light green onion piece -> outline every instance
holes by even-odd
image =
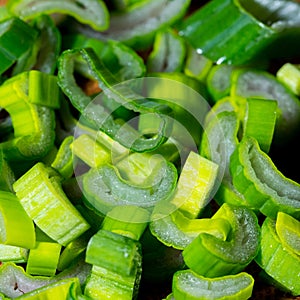
[[[221,277],[212,278],[208,278],[198,275],[191,270],[183,270],[175,273],[173,277],[172,292],[175,299],[196,300],[200,299],[205,300],[233,300],[237,299],[241,300],[245,300],[251,297],[254,284],[254,278],[248,273],[244,272],[234,275],[229,275]]]
[[[212,235],[205,233],[199,234],[183,251],[184,261],[188,267],[198,274],[207,277],[216,277],[240,273],[254,258],[258,251],[260,240],[260,229],[256,215],[251,210],[246,207],[231,206],[227,204],[223,204],[214,215],[213,218],[224,218],[230,222],[231,226],[231,232],[226,241],[219,239]]]
[[[278,211],[281,211],[290,214],[296,218],[300,218],[300,185],[296,182],[284,176],[276,167],[269,156],[259,148],[258,142],[253,137],[244,137],[231,156],[230,169],[234,185],[238,191],[244,195],[247,202],[253,207],[257,209],[266,216],[268,216],[275,219]]]
[[[141,236],[149,223],[145,220],[150,220],[150,213],[145,209],[135,206],[125,205],[127,206],[117,206],[107,213],[101,225],[101,229],[113,232],[122,235],[126,236],[135,240],[139,240]]]
[[[300,255],[300,221],[287,214],[282,212],[278,212],[276,222],[276,232],[280,240],[282,245],[292,251],[298,255]]]
[[[109,150],[104,146],[98,143],[96,139],[87,134],[82,134],[73,141],[72,146],[73,155],[79,158],[89,166],[94,168],[111,162],[111,154]]]
[[[43,14],[50,14],[57,13],[66,14],[71,16],[75,18],[82,23],[87,24],[97,30],[102,30],[106,29],[109,25],[109,14],[106,6],[104,2],[100,0],[82,0],[76,1],[68,0],[62,2],[58,0],[35,1],[31,0],[10,0],[7,5],[9,12],[20,17],[22,19],[27,21]]]
[[[26,263],[28,256],[28,249],[22,247],[16,246],[7,245],[3,244],[0,244],[0,261],[3,262]]]
[[[54,170],[49,167],[47,168],[43,163],[39,162],[30,169],[15,182],[13,186],[15,192],[26,212],[43,231],[54,240],[63,245],[66,245],[73,240],[89,229],[90,225],[86,221],[71,203],[62,189],[59,178]]]
[[[32,275],[50,276],[54,276],[56,272],[57,267],[60,253],[61,249],[61,245],[57,243],[43,242],[37,241],[34,249],[30,249],[26,266],[26,272]]]
[[[300,96],[300,70],[299,65],[290,63],[284,63],[278,70],[276,74],[277,79],[290,89],[295,95]]]
[[[34,225],[32,221],[29,217],[17,198],[14,193],[10,192],[0,191],[0,221],[1,225],[0,236],[0,241],[1,243],[13,246],[19,246],[25,248],[34,248],[35,244],[35,232]]]
[[[156,33],[153,46],[153,49],[149,55],[147,61],[147,72],[179,72],[182,70],[185,57],[186,50],[184,41],[172,28],[167,28]]]
[[[129,276],[131,273],[134,266],[135,262],[134,262],[136,254],[139,249],[138,242],[130,238],[108,231],[100,229],[96,234],[91,237],[87,246],[86,255],[86,262],[112,271],[117,273],[121,275]]]
[[[245,113],[245,116],[243,124],[243,135],[246,136],[246,135],[254,137],[258,142],[262,150],[267,153],[269,152],[271,146],[277,115],[277,101],[273,100],[269,100],[254,98],[247,98]]]
[[[177,207],[188,216],[191,218],[196,218],[202,210],[207,204],[211,199],[211,195],[215,182],[218,172],[218,165],[211,161],[207,159],[192,151],[191,151],[185,162],[178,181],[176,193],[170,202]]]
[[[263,223],[261,229],[261,244],[257,255],[255,259],[256,263],[272,278],[277,282],[277,287],[286,291],[288,290],[291,294],[296,296],[300,294],[300,284],[299,277],[300,263],[300,259],[298,255],[286,248],[281,242],[276,232],[275,221],[267,217]]]
[[[2,151],[0,149],[0,190],[4,191],[8,191],[12,192],[12,185],[15,180],[16,180],[15,175],[11,167],[5,158]]]

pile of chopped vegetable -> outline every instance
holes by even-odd
[[[300,294],[300,190],[298,142],[300,135],[300,2],[291,0],[217,0],[205,1],[179,0],[42,0],[9,0],[0,3],[0,287],[0,299],[163,299],[167,300],[218,299],[296,299]]]

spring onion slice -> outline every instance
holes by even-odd
[[[121,41],[136,50],[149,49],[152,43],[155,33],[159,30],[172,25],[181,18],[183,17],[189,7],[191,0],[159,0],[155,1],[143,0],[145,1],[140,1],[135,5],[117,13],[112,13],[110,17],[110,25],[108,29],[102,32],[93,31],[88,28],[79,28],[86,36],[92,36],[104,40],[116,40]]]
[[[257,141],[251,137],[244,137],[232,155],[230,163],[230,171],[233,179],[233,183],[237,190],[244,195],[247,202],[253,207],[260,210],[261,213],[274,219],[278,211],[281,211],[289,214],[297,218],[300,216],[300,204],[299,200],[300,190],[300,185],[296,182],[284,176],[276,167],[269,156],[260,149]]]
[[[0,261],[3,262],[25,263],[27,262],[28,254],[29,250],[25,248],[17,246],[6,245],[4,244],[0,244]]]
[[[281,289],[288,290],[291,294],[295,296],[300,294],[300,284],[299,279],[300,261],[299,256],[294,253],[290,251],[281,243],[279,238],[277,234],[276,235],[275,221],[267,217],[263,223],[261,229],[261,245],[258,253],[255,259],[256,263],[272,278],[277,282],[277,286]]]
[[[246,136],[246,135],[254,137],[258,142],[260,146],[261,150],[267,153],[269,152],[273,138],[277,115],[277,101],[273,100],[260,99],[256,98],[247,98],[246,103],[245,116],[243,124],[243,135]]]
[[[31,275],[50,276],[54,276],[56,272],[57,267],[62,246],[57,243],[37,241],[34,248],[30,249],[26,266],[26,272]]]
[[[167,114],[171,113],[170,107],[145,99],[131,90],[128,86],[121,85],[117,88],[113,86],[118,83],[114,77],[91,48],[88,49],[77,49],[64,51],[59,60],[58,75],[58,83],[73,105],[82,115],[86,119],[95,127],[100,129],[123,145],[137,152],[141,152],[153,150],[160,146],[166,139],[170,124],[167,119],[163,114]],[[141,113],[153,113],[158,115],[161,121],[159,130],[153,138],[146,139],[142,137],[135,131],[126,129],[124,126],[121,134],[119,132],[122,126],[114,121],[111,115],[106,112],[103,107],[95,102],[91,102],[91,100],[81,89],[75,81],[74,74],[74,65],[75,61],[78,57],[82,57],[88,65],[94,77],[98,82],[105,95],[122,105],[126,108]]]
[[[116,168],[111,165],[105,165],[98,168],[93,168],[83,175],[83,184],[84,200],[87,206],[101,213],[106,213],[114,207],[121,205],[134,205],[139,207],[152,209],[155,204],[168,198],[174,191],[177,180],[177,171],[173,164],[166,162],[167,163],[161,162],[153,171],[148,179],[148,183],[142,186],[135,185],[121,178]]]
[[[283,142],[288,141],[297,134],[300,122],[300,104],[299,100],[287,87],[277,80],[275,76],[270,73],[265,71],[246,68],[247,69],[238,69],[234,70],[232,75],[231,94],[233,96],[248,98],[261,98],[265,99],[276,100],[278,104],[278,109],[274,133],[274,137],[273,142],[279,144]]]
[[[276,73],[276,78],[291,90],[295,95],[300,96],[300,70],[299,65],[290,63],[285,63],[280,67]]]
[[[256,215],[249,208],[241,206],[232,206],[225,203],[218,210],[214,215],[213,218],[225,218],[231,223],[231,233],[226,241],[219,239],[212,235],[205,233],[199,234],[183,251],[184,261],[188,267],[198,274],[207,277],[217,277],[232,274],[236,274],[242,271],[254,258],[258,251],[260,239],[260,229]]]
[[[217,177],[218,171],[218,165],[211,161],[207,159],[192,151],[191,151],[185,162],[178,181],[176,192],[174,196],[170,202],[177,207],[188,216],[191,218],[196,218],[202,210],[207,204],[211,199],[211,194]]]
[[[153,48],[147,59],[147,72],[180,72],[182,69],[185,57],[186,47],[183,39],[171,28],[167,28],[156,33],[154,41]]]
[[[12,186],[13,182],[16,180],[14,172],[9,164],[5,158],[3,154],[3,151],[0,150],[0,190],[5,191],[13,191]]]
[[[90,226],[86,221],[71,203],[62,189],[57,173],[51,167],[46,167],[42,162],[37,163],[17,180],[13,186],[17,196],[28,215],[32,218],[37,225],[41,229],[51,238],[64,246],[88,230]],[[56,214],[59,210],[60,214]]]
[[[298,255],[300,255],[300,223],[298,220],[287,214],[282,212],[278,212],[276,222],[276,232],[280,240],[283,247],[287,248]]]
[[[34,225],[32,221],[29,217],[20,203],[18,198],[11,192],[0,191],[0,208],[1,226],[0,237],[1,243],[13,246],[18,246],[26,248],[34,248],[35,244],[35,232]]]
[[[1,74],[8,69],[25,53],[31,48],[38,34],[36,30],[28,24],[20,19],[16,17],[11,17],[13,18],[6,19],[0,23],[0,74]]]
[[[10,0],[7,5],[8,11],[26,21],[30,20],[43,14],[50,14],[57,13],[69,15],[77,19],[81,22],[90,26],[96,30],[103,30],[108,28],[109,24],[109,14],[106,6],[104,2],[100,0],[81,0],[75,1],[69,0],[65,1],[53,0],[40,1],[26,0]]]
[[[72,150],[74,156],[79,158],[89,166],[93,168],[96,168],[111,162],[111,154],[109,150],[104,146],[99,143],[88,134],[82,134],[73,141],[72,146]]]
[[[147,210],[140,207],[127,205],[128,206],[119,206],[115,207],[110,211],[106,215],[101,225],[101,229],[113,232],[122,235],[126,236],[135,240],[139,240],[142,235],[148,224],[146,220],[150,220],[150,214]]]
[[[218,299],[227,300],[234,299],[245,300],[251,297],[254,284],[254,278],[248,273],[244,272],[234,275],[229,275],[221,277],[211,278],[206,278],[195,273],[191,270],[183,270],[175,273],[173,277],[172,288],[172,292],[175,299],[180,299],[193,300],[200,299],[207,300]]]

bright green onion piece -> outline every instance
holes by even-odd
[[[57,243],[47,242],[43,242],[37,241],[34,249],[30,249],[26,266],[26,272],[32,275],[49,276],[53,276],[55,275],[59,259],[61,249],[61,245]]]
[[[224,64],[220,64],[218,65],[214,65],[210,70],[207,76],[206,85],[207,83],[207,88],[213,100],[216,102],[221,99],[222,99],[230,94],[231,82],[231,75],[234,67],[232,65]]]
[[[0,261],[3,262],[26,263],[28,256],[28,249],[22,247],[16,246],[7,245],[3,244],[0,244]]]
[[[74,262],[74,260],[76,260],[83,254],[86,249],[89,240],[92,234],[88,231],[76,239],[70,242],[62,251],[60,255],[58,263],[57,268],[58,271],[62,271],[66,269],[71,266]]]
[[[96,30],[103,30],[107,28],[109,24],[109,14],[106,6],[104,2],[100,0],[81,0],[75,1],[69,0],[65,1],[53,0],[38,1],[38,2],[31,0],[9,0],[7,6],[9,11],[13,14],[18,16],[22,19],[27,21],[43,14],[47,14],[60,13],[72,16],[82,23],[87,24],[92,27]]]
[[[294,93],[295,95],[300,96],[300,70],[299,65],[290,63],[285,63],[280,67],[276,73],[276,78]]]
[[[75,277],[70,278],[62,279],[58,281],[34,290],[30,292],[26,293],[21,296],[18,297],[18,299],[36,300],[39,299],[66,299],[67,296],[69,291],[70,287],[74,285],[76,286],[77,293],[81,293],[81,288],[79,279]]]
[[[246,200],[251,206],[257,209],[266,216],[275,219],[278,211],[284,212],[298,218],[300,217],[300,185],[296,182],[284,176],[276,167],[269,156],[259,148],[258,142],[253,137],[244,137],[231,156],[230,169],[234,185],[238,191],[244,195]]]
[[[134,185],[132,183],[121,178],[116,168],[111,165],[105,165],[98,168],[93,168],[83,175],[83,188],[85,205],[101,213],[106,213],[114,207],[120,205],[134,205],[139,207],[152,209],[155,204],[168,198],[175,190],[177,179],[177,171],[175,167],[172,163],[162,161],[153,171],[143,186]]]
[[[129,276],[135,266],[135,259],[136,255],[139,250],[139,243],[128,237],[121,235],[108,231],[100,229],[96,234],[92,236],[88,243],[86,253],[86,262],[112,271],[117,273],[121,275]]]
[[[66,179],[71,177],[73,173],[73,167],[74,161],[71,146],[74,140],[74,136],[67,136],[62,142],[58,150],[54,159],[51,164],[51,167],[55,169],[62,177]]]
[[[49,167],[47,168],[43,163],[39,162],[30,169],[15,182],[13,186],[17,196],[28,215],[32,218],[39,228],[43,230],[47,235],[60,244],[65,246],[70,242],[75,239],[88,230],[90,226],[72,204],[62,189],[59,179],[54,170]]]
[[[147,72],[180,72],[182,69],[185,57],[186,51],[184,40],[171,28],[167,28],[156,33],[154,41],[153,48],[147,59]]]
[[[300,255],[300,221],[287,214],[282,212],[278,212],[276,222],[276,232],[280,240],[283,247],[287,248],[298,255]]]
[[[156,32],[173,24],[184,16],[188,9],[191,1],[189,0],[178,0],[170,1],[166,0],[160,1],[152,1],[144,0],[120,12],[110,14],[110,27],[104,32],[97,32],[85,31],[86,35],[92,35],[101,39],[116,40],[124,42],[127,45],[136,50],[142,50],[149,49],[152,44]]]
[[[254,258],[258,251],[260,240],[260,229],[256,215],[251,210],[246,207],[231,206],[227,204],[223,204],[214,215],[213,218],[224,218],[230,222],[232,230],[226,241],[224,241],[212,235],[204,233],[199,234],[183,251],[183,257],[185,262],[188,267],[198,274],[207,277],[217,277],[232,274],[236,274],[242,271]]]
[[[170,202],[177,207],[188,216],[191,218],[196,218],[202,210],[207,204],[211,199],[211,195],[215,182],[218,172],[218,165],[207,159],[192,151],[191,151],[185,162],[178,181],[176,193]]]
[[[276,232],[275,221],[267,217],[263,223],[261,229],[261,245],[258,253],[255,259],[256,263],[270,276],[277,282],[277,287],[286,291],[288,291],[295,296],[300,294],[300,284],[299,277],[300,263],[300,259],[298,255],[286,248],[281,242]]]
[[[271,146],[277,116],[277,101],[273,100],[268,100],[256,98],[247,98],[246,108],[245,113],[245,118],[243,124],[243,136],[251,136],[255,138],[258,142],[261,148],[264,152],[268,153]]]
[[[278,110],[273,142],[274,142],[280,145],[284,142],[288,141],[297,134],[300,123],[300,103],[298,98],[272,74],[268,72],[260,70],[246,68],[244,69],[235,69],[232,74],[231,95],[236,97],[272,99],[277,101],[278,105]]]
[[[37,31],[25,22],[16,17],[12,17],[1,22],[0,25],[0,74],[1,74],[8,69],[27,51],[31,48],[37,36]]]
[[[18,198],[11,192],[0,191],[0,220],[1,224],[0,239],[0,243],[13,246],[19,246],[25,248],[34,248],[35,244],[35,231],[33,223],[20,203]]]
[[[172,288],[172,292],[175,299],[196,300],[200,299],[205,300],[233,300],[237,299],[241,300],[245,300],[250,298],[252,294],[254,283],[254,278],[249,274],[244,272],[234,275],[229,275],[221,277],[211,278],[206,278],[195,273],[191,270],[183,270],[175,273],[173,277]]]
[[[109,150],[104,146],[98,143],[96,139],[87,134],[82,134],[73,141],[72,146],[73,155],[79,158],[89,166],[93,168],[100,167],[100,166],[111,162],[111,155]]]
[[[184,72],[187,75],[195,78],[202,82],[206,83],[207,77],[210,72],[210,71],[213,66],[213,62],[209,59],[203,55],[197,52],[198,51],[190,46],[188,48],[187,55],[185,63]]]
[[[113,232],[122,235],[126,236],[135,240],[139,240],[141,236],[149,223],[144,220],[150,220],[150,213],[145,209],[135,206],[126,205],[128,206],[117,206],[107,213],[101,225],[101,229]]]
[[[0,190],[5,191],[13,191],[12,186],[13,182],[17,179],[15,179],[15,175],[12,169],[9,164],[6,160],[4,156],[3,157],[3,153],[0,149]]]
[[[156,237],[160,242],[169,247],[172,247],[176,249],[182,250],[194,240],[199,234],[204,233],[210,234],[224,241],[225,241],[231,229],[230,223],[226,220],[222,218],[216,219],[203,218],[197,219],[193,219],[187,218],[180,210],[176,210],[173,212],[162,216],[162,211],[158,205],[158,210],[156,214],[155,208],[152,216],[153,220],[149,226],[152,235]]]

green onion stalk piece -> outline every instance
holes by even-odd
[[[243,124],[243,136],[249,136],[254,137],[258,142],[261,148],[264,152],[268,153],[270,149],[273,137],[277,114],[277,100],[270,100],[255,98],[247,98],[246,103],[245,116]]]
[[[36,223],[38,227],[54,240],[60,244],[65,246],[70,242],[75,239],[88,230],[90,226],[72,204],[62,189],[60,179],[54,169],[45,166],[42,162],[37,163],[17,180],[13,186],[17,196],[25,210],[30,217]]]
[[[30,249],[26,266],[26,272],[32,275],[51,276],[55,275],[59,259],[60,253],[62,247],[60,244],[51,242],[43,242],[37,241],[34,249]]]
[[[187,52],[185,64],[184,69],[184,73],[188,75],[189,76],[193,77],[204,83],[206,83],[207,77],[211,70],[213,66],[213,62],[209,59],[203,55],[199,53],[198,52],[197,50],[190,46],[187,46]]]
[[[73,278],[77,277],[82,285],[86,280],[91,271],[91,266],[83,261],[81,260],[67,269],[57,275],[51,277],[35,275],[35,276],[26,273],[23,267],[12,262],[2,262],[0,269],[0,292],[6,296],[10,299],[18,297],[31,292],[42,287],[56,282],[63,279]],[[59,299],[59,297],[49,298],[52,299]]]
[[[171,28],[166,29],[156,32],[153,47],[153,49],[150,53],[147,59],[147,72],[179,72],[182,70],[185,58],[186,52],[186,48],[184,40]]]
[[[300,96],[300,69],[298,64],[286,63],[280,67],[276,73],[276,78],[282,83],[295,94],[295,95]]]
[[[8,11],[26,21],[30,20],[43,14],[52,14],[54,13],[70,15],[76,19],[80,22],[87,24],[96,30],[102,30],[106,29],[109,25],[109,14],[106,6],[104,1],[98,0],[92,0],[82,1],[84,0],[75,1],[69,0],[62,2],[58,0],[49,0],[38,2],[31,0],[11,0],[7,2]]]
[[[206,278],[195,273],[191,270],[183,270],[175,273],[173,277],[172,288],[174,299],[180,299],[193,300],[200,299],[207,300],[218,299],[227,300],[234,299],[245,300],[250,298],[252,294],[254,283],[254,278],[248,273],[244,272],[234,275],[230,275],[213,278]]]
[[[139,3],[140,2],[144,1],[142,0],[113,0],[113,5],[115,9],[119,10],[123,10],[130,7],[131,6]]]
[[[4,73],[7,70],[25,53],[31,49],[32,45],[35,41],[38,33],[35,29],[25,22],[16,17],[12,17],[0,22],[0,74]]]
[[[22,73],[7,80],[0,86],[0,106],[7,110],[11,117],[14,128],[14,137],[1,143],[0,147],[8,160],[30,160],[43,157],[48,153],[53,146],[55,135],[54,129],[55,125],[55,118],[53,108],[59,107],[59,91],[55,76],[46,74],[35,70]]]
[[[69,278],[58,281],[24,294],[23,295],[18,297],[18,299],[27,299],[31,300],[44,299],[57,299],[62,298],[66,299],[65,297],[68,295],[70,287],[74,285],[75,284],[77,292],[77,293],[81,293],[81,288],[80,283],[78,278],[74,277],[75,278]]]
[[[300,284],[299,279],[300,261],[299,257],[295,252],[291,251],[282,244],[276,232],[276,221],[271,219],[272,218],[267,217],[263,223],[261,229],[261,245],[258,253],[255,259],[256,263],[277,283],[277,287],[286,291],[290,293],[295,296],[300,294]]]
[[[149,49],[153,42],[156,32],[161,29],[171,26],[183,17],[187,11],[190,5],[191,0],[167,0],[151,1],[146,0],[142,1],[139,1],[136,5],[129,7],[121,12],[111,13],[110,18],[110,25],[108,29],[102,32],[94,31],[87,27],[82,27],[78,29],[87,36],[95,37],[102,40],[116,40],[121,41],[136,50],[140,50]]]
[[[52,74],[56,71],[57,63],[58,56],[61,50],[61,35],[53,20],[50,16],[46,15],[42,15],[35,18],[30,24],[33,28],[37,30],[38,35],[34,43],[30,49],[26,52],[17,60],[16,64],[13,68],[12,75],[15,75],[19,73],[33,69],[38,70],[44,73]]]
[[[3,262],[25,263],[27,262],[28,254],[28,249],[22,247],[16,246],[7,245],[3,244],[0,244],[0,261]]]
[[[210,94],[214,102],[216,102],[228,96],[229,96],[231,87],[231,76],[233,71],[235,67],[231,65],[227,64],[220,64],[218,65],[213,65],[210,70],[207,76],[206,82],[208,91]]]
[[[73,152],[74,156],[79,158],[89,166],[93,168],[96,168],[111,162],[111,154],[107,148],[99,143],[88,134],[82,134],[74,140],[71,147]]]
[[[114,87],[117,82],[111,73],[99,59],[93,50],[90,48],[88,49],[82,49],[68,50],[64,51],[59,60],[58,75],[58,84],[69,98],[72,104],[82,115],[86,120],[96,128],[101,130],[124,146],[138,152],[150,151],[155,149],[163,143],[168,135],[170,125],[168,119],[163,114],[171,113],[170,107],[148,100],[137,94],[129,87],[122,85],[118,88]],[[126,108],[141,113],[152,113],[156,114],[160,117],[161,121],[159,130],[154,137],[146,139],[137,132],[133,130],[129,130],[127,126],[123,126],[115,121],[109,113],[104,110],[103,106],[98,104],[96,101],[92,101],[81,89],[76,82],[73,74],[75,61],[78,57],[82,57],[88,65],[94,77],[98,82],[106,97],[111,98]]]
[[[79,260],[81,256],[85,252],[88,242],[91,237],[92,234],[90,230],[89,230],[74,240],[70,242],[67,246],[63,248],[59,257],[57,268],[58,271],[62,271],[70,267],[74,261],[75,260]]]
[[[292,251],[298,255],[300,255],[300,221],[287,214],[282,212],[278,212],[276,222],[276,232],[280,240],[283,247],[287,248],[291,251]]]
[[[92,271],[90,276],[85,284],[84,295],[92,298],[111,299],[136,299],[137,294],[141,277],[141,267],[142,259],[140,246],[139,242],[127,237],[118,234],[103,230],[99,230],[89,241],[86,253],[86,261],[93,264]]]
[[[218,172],[218,165],[194,152],[191,151],[186,160],[181,171],[174,196],[171,200],[171,202],[190,218],[196,218],[211,199],[213,190]]]
[[[238,97],[249,98],[260,98],[272,100],[276,100],[278,105],[276,121],[273,140],[274,143],[279,145],[290,140],[297,134],[300,122],[300,104],[299,100],[287,87],[277,80],[275,76],[268,72],[260,70],[248,69],[235,69],[232,75],[231,95]]]
[[[187,149],[186,151],[197,148],[203,130],[202,126],[206,114],[210,108],[208,101],[209,97],[205,84],[194,78],[179,72],[155,72],[147,74],[147,77],[144,81],[144,88],[150,98],[159,99],[164,103],[171,107],[173,112],[172,116],[172,130],[170,133],[170,137]],[[139,130],[146,135],[149,134],[155,134],[160,125],[160,119],[153,114],[142,114],[139,119]]]
[[[295,38],[299,32],[298,30],[300,5],[292,1],[283,1],[273,6],[273,1],[269,0],[262,3],[255,0],[219,0],[217,1],[211,1],[197,10],[190,16],[185,19],[177,26],[180,34],[196,49],[204,55],[215,62],[220,63],[226,63],[236,65],[241,65],[246,64],[255,59],[266,55],[269,57],[289,57],[297,55],[295,48],[298,44],[295,42]],[[281,49],[275,45],[284,45]]]
[[[93,168],[83,175],[82,182],[84,197],[84,201],[87,206],[101,213],[106,213],[116,206],[129,205],[137,206],[143,208],[152,209],[156,203],[161,202],[170,197],[174,191],[177,181],[177,171],[174,165],[168,162],[162,162],[153,171],[143,186],[134,185],[127,181],[121,178],[116,168],[111,165],[105,165],[99,168]]]
[[[284,176],[276,167],[269,156],[259,148],[258,142],[253,137],[244,137],[231,156],[230,167],[230,171],[232,175],[234,185],[238,191],[244,195],[247,202],[253,207],[257,209],[266,216],[275,219],[278,211],[281,211],[289,214],[297,218],[300,218],[300,204],[299,200],[300,190],[300,185],[296,182]]]
[[[193,219],[186,217],[180,210],[176,210],[170,214],[162,215],[162,209],[158,210],[159,217],[155,214],[156,212],[154,208],[153,216],[154,220],[150,223],[149,227],[152,235],[156,237],[160,242],[169,247],[172,247],[176,249],[182,250],[194,240],[200,233],[205,233],[213,235],[221,240],[225,241],[231,229],[230,223],[226,220],[222,218],[216,219],[205,218]]]
[[[71,177],[73,173],[73,169],[74,159],[71,147],[72,147],[74,141],[74,137],[72,136],[68,136],[62,141],[56,154],[54,159],[51,164],[51,167],[55,169],[62,177],[66,179]]]
[[[231,223],[231,232],[225,242],[224,241],[210,234],[204,233],[199,234],[183,251],[183,257],[186,264],[189,268],[198,274],[207,277],[216,277],[236,274],[242,271],[254,258],[258,251],[260,240],[260,229],[257,218],[253,211],[246,207],[229,205],[225,203],[217,211],[212,218],[224,218]]]
[[[123,235],[135,240],[139,240],[142,235],[148,224],[145,220],[150,220],[150,214],[147,210],[137,206],[125,205],[127,206],[117,206],[107,213],[101,225],[101,229]]]
[[[1,243],[6,245],[17,246],[25,248],[34,248],[36,240],[34,225],[33,223],[20,203],[18,199],[13,192],[0,191],[0,208],[1,230],[0,239]]]
[[[13,191],[12,186],[13,182],[16,180],[15,175],[11,167],[3,155],[3,153],[0,149],[0,190],[4,191],[8,191],[12,192]]]

